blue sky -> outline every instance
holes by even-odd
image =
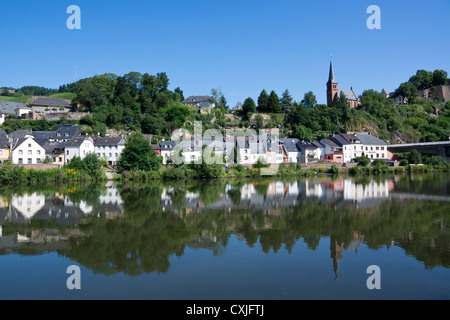
[[[319,103],[326,103],[326,82],[328,77],[330,54],[332,54],[336,79],[340,89],[353,88],[358,95],[367,89],[393,91],[419,69],[429,70],[442,69],[450,72],[450,50],[448,17],[450,12],[450,0],[431,0],[426,2],[417,0],[342,0],[338,1],[248,0],[130,0],[126,1],[104,0],[21,0],[11,1],[1,0],[0,5],[0,28],[3,39],[0,52],[0,86],[17,87],[33,85],[55,88],[75,80],[75,65],[78,79],[105,73],[121,75],[133,71],[152,74],[166,72],[170,80],[170,88],[180,87],[186,95],[208,95],[213,88],[221,89],[231,107],[248,97],[257,98],[262,89],[274,90],[280,95],[287,88],[296,101],[300,101],[306,92],[313,91]],[[73,4],[81,8],[81,30],[70,30],[66,27],[67,7]],[[369,30],[365,24],[370,15],[365,12],[370,5],[378,5],[381,10],[381,30]]]

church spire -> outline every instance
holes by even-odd
[[[330,64],[329,79],[327,83],[327,84],[332,83],[336,83],[335,77],[334,76],[334,72],[332,62],[330,59]]]

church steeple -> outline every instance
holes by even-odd
[[[331,107],[335,104],[338,92],[338,85],[335,79],[332,61],[330,60],[329,78],[327,84],[326,82],[327,90],[327,107]]]
[[[330,59],[330,63],[329,78],[327,84],[333,83],[337,83],[336,82],[334,75],[334,72],[332,62]]]

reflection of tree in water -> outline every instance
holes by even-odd
[[[187,237],[188,231],[185,224],[181,223],[180,219],[174,216],[167,216],[160,214],[155,213],[147,215],[146,219],[139,219],[140,225],[136,225],[125,218],[110,220],[103,218],[89,217],[84,224],[80,226],[80,230],[84,232],[89,236],[71,239],[70,246],[63,249],[60,253],[82,264],[97,273],[110,274],[121,272],[134,276],[142,273],[159,272],[167,272],[169,268],[169,257],[173,254],[181,256],[184,250],[183,240]]]
[[[213,203],[225,193],[225,181],[218,180],[196,183],[187,181],[164,183],[132,184],[118,187],[123,202],[124,216],[113,220],[105,217],[87,216],[77,226],[84,236],[71,238],[69,246],[57,251],[99,273],[109,274],[123,272],[132,275],[154,272],[168,272],[171,255],[184,255],[186,245],[208,249],[215,255],[221,255],[228,244],[232,235],[242,238],[249,247],[255,247],[259,243],[264,253],[276,253],[283,248],[290,253],[299,241],[303,241],[310,250],[316,250],[322,238],[330,238],[330,248],[335,270],[337,270],[341,251],[354,245],[355,240],[362,241],[373,250],[394,245],[404,248],[405,252],[421,261],[428,267],[441,266],[450,267],[450,235],[449,228],[450,212],[448,202],[390,199],[377,206],[367,209],[358,209],[351,204],[338,210],[334,207],[315,202],[280,208],[276,211],[235,208],[231,211],[206,209],[198,213],[176,214],[170,210],[162,211],[160,200],[164,187],[176,204],[175,208],[181,208],[187,191],[198,193],[204,203]],[[238,196],[232,192],[239,189],[239,182],[231,183],[228,194]]]

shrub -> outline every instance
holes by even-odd
[[[400,166],[408,166],[409,164],[408,160],[406,159],[402,159],[400,162]]]
[[[339,168],[334,164],[333,164],[328,171],[328,173],[330,173],[334,175],[340,174],[339,173]]]

